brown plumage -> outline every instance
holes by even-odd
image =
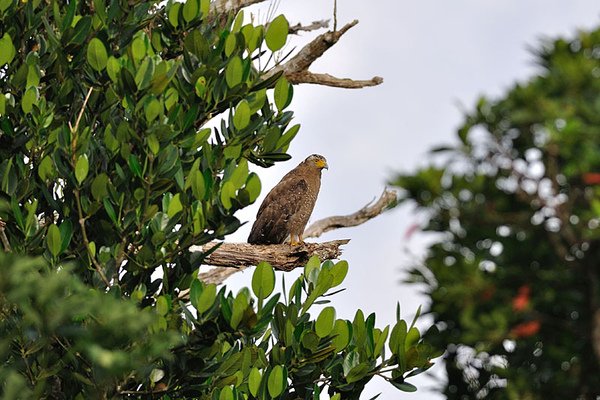
[[[291,245],[302,243],[302,235],[315,205],[321,182],[321,170],[328,167],[326,160],[322,155],[313,154],[307,158],[296,167],[285,175],[281,180],[268,194],[261,205],[247,242],[254,244],[282,244],[289,235]]]

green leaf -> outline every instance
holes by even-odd
[[[180,194],[178,193],[173,196],[173,197],[169,203],[167,214],[170,217],[172,217],[183,210],[183,207],[180,198]]]
[[[292,87],[283,75],[278,81],[275,86],[274,91],[274,98],[277,109],[281,112],[285,108],[290,104],[292,97]]]
[[[287,376],[285,369],[280,365],[276,365],[271,371],[268,378],[268,384],[267,384],[269,395],[273,398],[275,398],[281,394],[287,385]]]
[[[171,25],[176,29],[179,23],[178,19],[179,15],[179,11],[182,5],[178,2],[173,2],[171,6],[168,11],[168,20]]]
[[[226,80],[228,87],[232,88],[236,86],[242,82],[243,72],[243,68],[242,61],[239,56],[234,56],[236,57],[231,58],[226,68],[225,75]]]
[[[275,148],[277,149],[281,149],[286,152],[287,148],[287,147],[294,138],[298,132],[300,128],[300,124],[295,124],[297,125],[292,126],[289,130],[282,135],[277,142]]]
[[[6,31],[0,40],[0,67],[6,64],[10,64],[14,58],[16,54],[16,50],[14,46],[10,35]]]
[[[156,305],[156,311],[159,315],[164,316],[168,314],[169,310],[169,304],[165,296],[160,296],[157,298]]]
[[[350,352],[345,356],[342,366],[343,368],[344,376],[347,376],[353,368],[357,366],[360,362],[360,357],[358,352],[354,350]]]
[[[203,175],[199,170],[195,170],[191,177],[191,184],[192,192],[194,196],[197,200],[203,200],[206,192],[205,181]]]
[[[75,168],[75,176],[77,181],[80,185],[84,181],[88,174],[89,168],[89,162],[87,157],[88,156],[84,154],[80,156],[79,156],[76,163]]]
[[[48,228],[46,236],[46,242],[49,252],[55,257],[59,255],[61,250],[61,236],[60,231],[58,226],[52,223]]]
[[[73,232],[73,227],[71,221],[72,220],[66,220],[60,225],[59,229],[61,238],[61,244],[60,253],[65,252],[68,247],[71,241]]]
[[[346,348],[350,341],[351,330],[347,321],[343,320],[337,320],[334,325],[333,334],[332,344],[335,348],[335,352],[339,352]]]
[[[235,34],[231,33],[227,38],[225,42],[225,46],[224,50],[225,52],[225,56],[228,57],[233,53],[236,47],[237,43],[237,38]]]
[[[249,200],[252,204],[259,196],[261,191],[261,183],[260,179],[256,173],[250,173],[247,179],[245,188],[249,195]]]
[[[315,269],[320,267],[320,260],[318,256],[312,256],[307,263],[304,268],[304,273],[305,277],[309,277],[312,271]]]
[[[142,168],[139,161],[137,157],[136,157],[133,153],[129,155],[128,159],[128,163],[129,167],[132,172],[136,177],[141,178],[143,173],[142,172]]]
[[[250,392],[252,396],[257,397],[258,392],[260,387],[261,379],[262,378],[259,370],[255,367],[253,367],[250,372],[248,378],[248,385]]]
[[[351,383],[356,382],[362,380],[369,372],[371,368],[370,364],[367,362],[362,362],[350,370],[346,376],[346,382]]]
[[[338,262],[331,268],[331,272],[333,276],[332,288],[340,285],[344,280],[347,274],[349,266],[348,267],[348,262],[344,260],[342,260]]]
[[[240,31],[242,24],[244,20],[244,11],[243,9],[239,11],[236,17],[232,26],[231,31],[232,33],[236,33]]]
[[[232,205],[231,199],[235,197],[235,188],[232,182],[227,181],[223,185],[221,189],[220,196],[220,200],[223,205],[227,210],[231,209]]]
[[[144,110],[146,121],[150,123],[157,118],[160,114],[162,110],[162,106],[160,102],[153,96],[151,96],[145,101],[144,106]]]
[[[115,57],[111,56],[107,59],[107,63],[106,68],[110,79],[115,83],[117,83],[119,79],[120,75],[121,66],[119,62]]]
[[[160,150],[160,144],[155,134],[151,134],[146,137],[148,147],[153,154],[157,155]]]
[[[37,104],[39,90],[35,87],[30,87],[26,90],[21,102],[21,109],[27,114],[32,112],[34,104]]]
[[[231,181],[236,189],[240,189],[245,183],[248,176],[248,163],[246,159],[242,159],[229,178],[228,181]]]
[[[0,116],[5,115],[6,111],[6,96],[2,93],[0,91]]]
[[[250,119],[250,107],[247,100],[243,99],[237,106],[234,113],[233,120],[234,125],[237,130],[241,130],[248,126]]]
[[[190,301],[197,310],[199,314],[206,312],[214,303],[216,299],[216,285],[212,284],[205,285],[197,279],[194,279],[190,287]]]
[[[408,330],[405,341],[405,349],[407,350],[418,342],[420,338],[420,334],[419,330],[415,327],[413,327]]]
[[[198,97],[203,98],[205,97],[207,88],[206,87],[206,79],[204,76],[200,76],[197,80],[194,87],[195,88],[195,92]]]
[[[270,50],[274,52],[280,50],[284,46],[286,42],[289,29],[289,24],[287,20],[284,15],[279,15],[268,25],[267,30],[265,36],[265,40],[267,45]]]
[[[200,11],[202,15],[203,18],[207,16],[210,10],[210,0],[200,0]]]
[[[132,41],[131,46],[131,53],[136,63],[141,60],[146,56],[147,52],[146,35],[139,35]],[[148,57],[143,61],[150,61]]]
[[[393,380],[389,382],[397,388],[402,391],[407,392],[415,392],[417,391],[417,387],[407,382],[403,382],[399,383],[393,381]]]
[[[260,262],[257,266],[253,274],[252,281],[252,288],[255,295],[260,299],[264,299],[268,297],[273,291],[275,286],[275,275],[274,271],[272,267],[269,263],[265,262]]]
[[[325,307],[321,312],[317,318],[315,325],[315,332],[321,339],[327,336],[333,331],[336,320],[336,312],[334,307]]]
[[[246,310],[248,306],[248,300],[244,292],[240,291],[234,300],[232,310],[232,314],[230,322],[230,326],[234,329],[236,329],[241,321]]]
[[[183,6],[183,16],[185,21],[189,23],[191,21],[198,16],[199,9],[197,0],[187,0]]]
[[[38,175],[42,181],[45,181],[52,178],[55,173],[55,168],[53,160],[50,156],[45,156],[42,160],[38,166]]]
[[[150,86],[155,70],[155,66],[153,61],[150,57],[146,57],[142,62],[137,71],[134,79],[138,90],[143,90]],[[135,40],[141,40],[139,37]]]
[[[222,388],[219,396],[219,400],[234,400],[234,396],[232,388],[230,386],[226,386]]]
[[[190,301],[193,307],[198,308],[200,297],[203,291],[203,283],[198,280],[199,279],[194,279],[191,284],[190,287]]]
[[[98,38],[94,38],[88,43],[87,55],[87,59],[92,68],[99,72],[105,68],[107,64],[108,57],[106,49],[102,41]]]
[[[91,193],[95,200],[99,201],[108,195],[108,176],[104,173],[97,175],[92,182],[91,189]]]

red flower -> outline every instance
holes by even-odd
[[[512,307],[514,311],[522,311],[528,307],[530,299],[531,290],[528,285],[524,285],[519,288],[518,293],[512,300]]]
[[[524,322],[512,328],[510,332],[511,336],[518,338],[524,338],[532,336],[536,334],[539,330],[541,326],[541,322],[538,319],[530,321]]]
[[[600,184],[600,173],[584,173],[582,177],[583,178],[583,182],[588,185],[596,185]]]

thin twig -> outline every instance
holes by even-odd
[[[337,0],[334,0],[333,13],[334,23],[333,28],[333,32],[336,32],[337,30]]]
[[[11,248],[10,243],[5,232],[6,223],[1,219],[0,220],[0,238],[3,244],[3,245],[5,252],[11,252]]]
[[[85,220],[82,209],[79,189],[75,189],[74,192],[78,214],[79,220],[79,224],[81,228],[83,240],[89,256],[95,268],[101,279],[107,287],[110,287],[110,282],[107,278],[102,269],[102,267],[96,259],[94,254],[91,249],[85,226]]]
[[[77,132],[79,124],[83,115],[85,108],[94,88],[90,87],[87,93],[82,106],[77,117],[74,127],[73,126],[72,130]]]

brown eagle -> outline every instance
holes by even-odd
[[[295,168],[286,174],[281,180],[267,195],[260,207],[248,239],[248,243],[255,244],[282,244],[289,235],[291,245],[303,244],[302,235],[315,205],[321,182],[321,171],[328,168],[326,159],[320,155],[314,154],[308,157]]]

